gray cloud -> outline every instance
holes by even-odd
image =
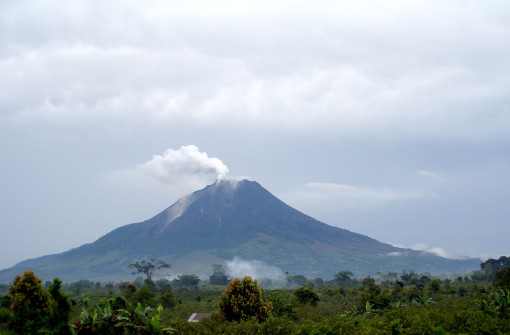
[[[50,9],[42,8],[34,2],[10,3],[3,13],[4,53],[0,61],[3,91],[1,107],[16,120],[36,120],[40,122],[95,122],[106,119],[113,123],[138,122],[152,124],[183,122],[196,122],[210,126],[276,128],[291,132],[323,132],[353,137],[382,136],[395,139],[422,138],[472,139],[483,140],[507,138],[510,121],[507,110],[510,82],[504,46],[509,44],[508,23],[502,19],[507,6],[479,6],[474,1],[463,7],[433,2],[424,5],[417,2],[387,5],[369,1],[364,5],[323,1],[312,9],[307,6],[264,2],[241,8],[228,3],[215,2],[215,6],[199,1],[184,5],[157,1],[149,5],[131,2],[108,5],[100,3],[59,4],[60,10],[49,15],[41,15]],[[129,22],[132,28],[120,27],[111,22]]]
[[[0,223],[19,222],[28,234],[22,238],[10,232],[0,236],[0,254],[7,255],[0,268],[25,258],[62,251],[90,241],[123,224],[149,217],[185,194],[215,180],[218,171],[202,173],[158,172],[154,165],[164,169],[168,157],[159,154],[160,162],[146,161],[150,155],[190,142],[227,162],[232,175],[248,175],[292,205],[324,221],[381,239],[409,245],[420,242],[445,246],[452,256],[508,253],[503,231],[508,233],[509,148],[510,138],[510,62],[510,8],[506,1],[420,2],[320,1],[311,4],[286,1],[264,1],[236,3],[229,1],[44,1],[0,1],[0,146],[4,154],[0,171]],[[64,238],[57,242],[38,244],[44,231],[59,231]],[[69,217],[77,218],[74,225],[69,225]],[[328,183],[305,184],[319,180]]]

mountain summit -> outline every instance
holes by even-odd
[[[57,276],[67,281],[80,279],[107,280],[129,279],[131,275],[126,265],[145,258],[158,258],[172,264],[172,272],[207,275],[213,263],[218,263],[238,257],[248,260],[262,261],[293,274],[303,274],[309,277],[323,276],[328,277],[342,270],[349,270],[358,275],[407,269],[437,273],[466,272],[478,268],[480,259],[462,260],[446,259],[433,254],[407,249],[397,248],[391,245],[382,243],[366,236],[322,223],[296,210],[282,202],[256,182],[247,180],[222,180],[180,199],[174,204],[152,218],[143,222],[131,224],[116,229],[93,242],[60,254],[50,255],[21,262],[12,268],[0,271],[0,282],[8,282],[17,274],[29,268],[47,280]]]

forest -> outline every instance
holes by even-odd
[[[0,334],[510,334],[510,258],[504,256],[481,263],[480,269],[469,274],[439,277],[407,270],[401,272],[378,273],[372,277],[355,278],[349,270],[340,271],[328,280],[287,274],[282,284],[268,279],[255,280],[249,277],[229,278],[222,265],[213,265],[210,277],[202,280],[193,274],[184,274],[169,280],[157,274],[158,270],[169,268],[169,264],[153,259],[129,265],[136,277],[133,282],[104,283],[87,280],[65,283],[58,279],[43,282],[32,270],[15,277],[10,285],[0,284]],[[207,313],[197,322],[188,322],[193,313]]]

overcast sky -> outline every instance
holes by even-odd
[[[232,1],[24,1],[4,0],[0,4],[0,268],[9,267],[25,259],[63,251],[93,241],[117,227],[150,218],[186,194],[214,182],[218,177],[233,178],[246,177],[259,183],[289,205],[328,224],[352,230],[395,245],[434,251],[447,257],[510,255],[510,5],[508,1],[313,1]]]

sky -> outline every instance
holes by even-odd
[[[23,260],[64,251],[91,242],[121,225],[147,220],[187,194],[223,178],[247,178],[256,181],[289,205],[323,222],[363,234],[393,245],[435,252],[446,257],[497,257],[510,254],[510,15],[509,1],[442,0],[438,1],[241,1],[57,1],[5,0],[0,2],[0,268],[10,267]]]

